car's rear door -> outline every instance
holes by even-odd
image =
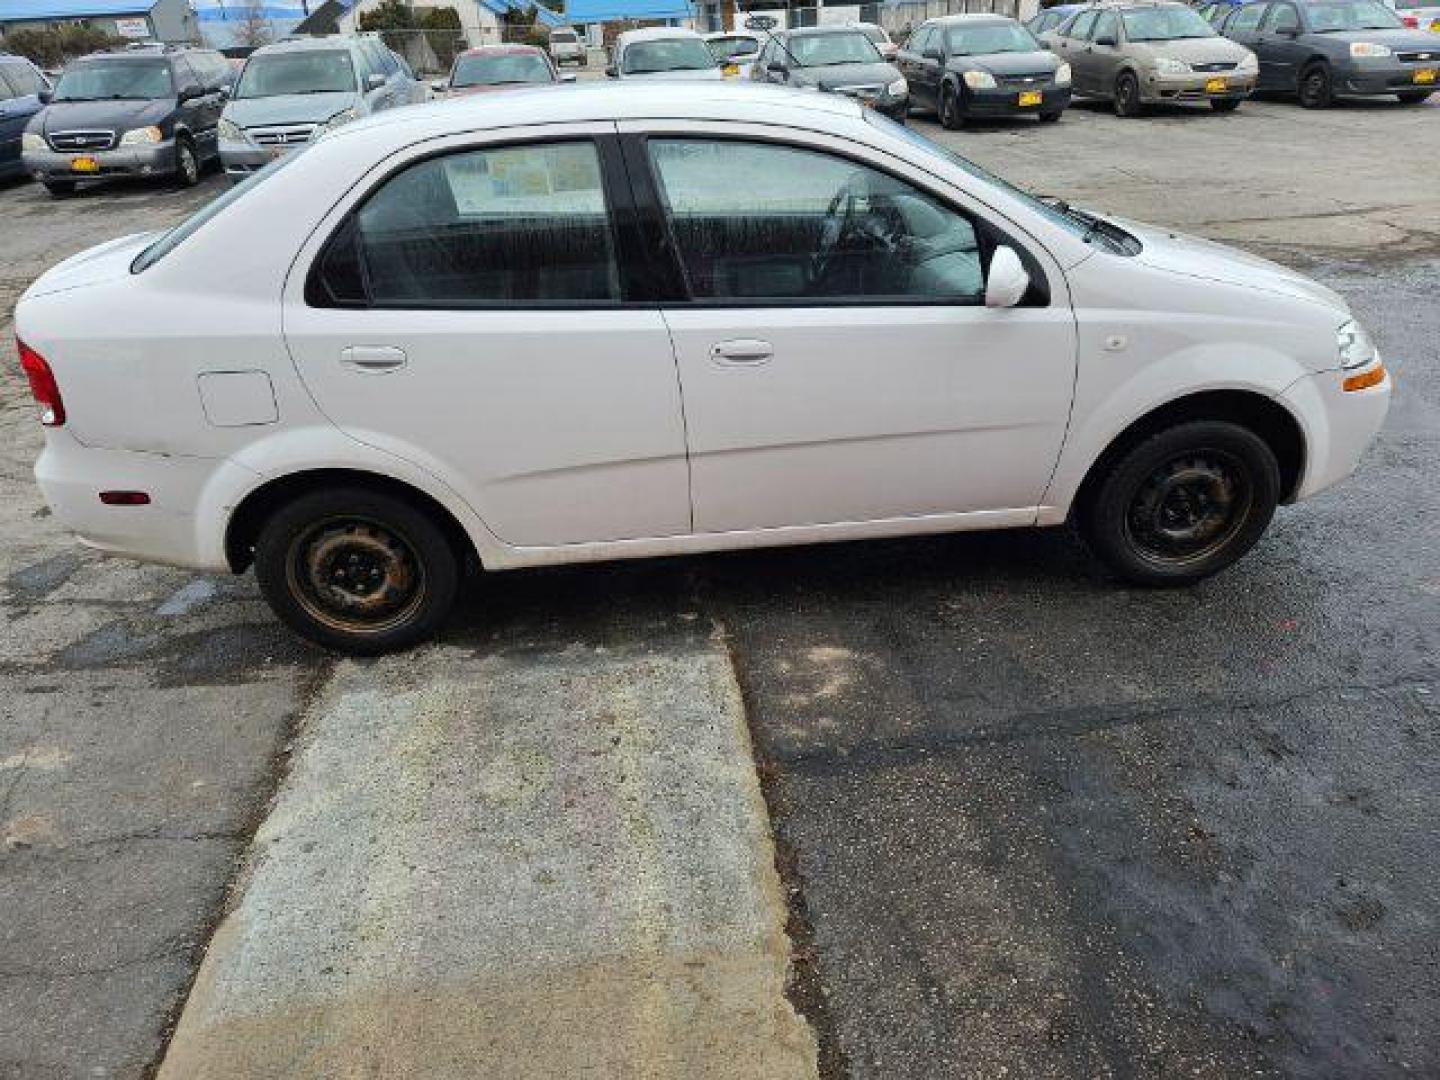
[[[285,289],[285,337],[300,374],[324,414],[353,437],[425,468],[467,500],[501,542],[523,548],[685,534],[691,526],[685,441],[674,357],[665,321],[637,275],[633,211],[610,125],[590,124],[490,132],[425,143],[387,163],[385,180],[366,183],[331,214],[302,251]]]
[[[1274,85],[1276,57],[1260,33],[1260,26],[1265,16],[1268,5],[1262,2],[1247,4],[1236,9],[1224,23],[1223,35],[1256,52],[1259,65],[1258,85],[1269,88]]]
[[[857,159],[853,144],[830,136],[719,124],[689,125],[681,132],[660,122],[622,122],[630,174],[654,189],[638,194],[666,223],[689,299],[664,306],[679,365],[688,435],[695,530],[704,533],[884,520],[983,511],[1000,524],[1029,521],[1053,470],[1069,413],[1076,362],[1076,329],[1065,298],[1002,311],[980,304],[991,225],[935,193],[896,159],[885,170]]]

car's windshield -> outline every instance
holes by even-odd
[[[324,50],[253,55],[246,63],[234,95],[236,99],[356,91],[356,82],[350,54],[343,50]]]
[[[759,43],[753,38],[746,36],[731,36],[706,40],[706,46],[716,61],[721,62],[735,58],[755,55],[759,50]]]
[[[1026,204],[1031,210],[1086,241],[1098,243],[1114,253],[1130,255],[1137,254],[1141,249],[1139,240],[1115,225],[1076,209],[1061,201],[1038,197],[989,172],[956,152],[934,142],[911,127],[898,123],[868,108],[863,114],[867,121],[943,162],[957,166],[972,176],[1003,191]]]
[[[1388,8],[1375,0],[1330,0],[1326,2],[1307,4],[1306,9],[1311,29],[1317,33],[1340,32],[1355,30],[1386,29],[1403,28],[1403,22]]]
[[[64,72],[55,90],[54,101],[78,101],[112,99],[158,99],[173,96],[174,90],[169,64],[163,61],[149,63],[130,61],[91,61],[72,66]]]
[[[858,63],[875,63],[881,61],[881,57],[874,43],[862,31],[849,32],[793,35],[788,42],[788,51],[795,62],[804,67],[812,67]]]
[[[1043,48],[1030,31],[1019,25],[1008,23],[985,23],[973,25],[950,27],[946,39],[951,55],[980,55],[997,53],[1038,51]]]
[[[1124,11],[1122,15],[1127,39],[1132,42],[1161,41],[1194,38],[1205,38],[1218,36],[1213,27],[1191,8],[1178,5],[1166,5]]]
[[[512,83],[547,83],[555,81],[549,63],[540,55],[533,53],[519,54],[498,54],[460,57],[456,62],[451,81],[452,87],[463,87]]]
[[[878,46],[891,44],[886,32],[880,27],[876,26],[860,27],[862,33]]]
[[[623,71],[627,74],[642,74],[672,71],[705,69],[715,67],[715,61],[703,41],[698,38],[672,38],[633,42],[624,49]]]

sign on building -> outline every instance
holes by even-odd
[[[116,32],[119,36],[132,39],[145,39],[151,36],[148,20],[143,17],[123,17],[115,19]]]

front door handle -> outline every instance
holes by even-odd
[[[341,363],[358,371],[373,374],[381,374],[396,370],[404,366],[408,360],[404,351],[396,347],[384,346],[351,346],[341,350]]]
[[[769,342],[756,339],[736,339],[719,343],[713,346],[711,352],[712,363],[722,366],[758,366],[766,363],[773,357],[773,346]]]

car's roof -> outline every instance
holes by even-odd
[[[498,55],[523,55],[528,54],[545,55],[543,50],[535,46],[525,44],[516,43],[482,46],[467,49],[458,54],[456,58]]]
[[[291,39],[273,43],[257,49],[251,56],[281,52],[295,52],[348,50],[357,46],[360,39],[355,37],[342,37],[338,35],[300,39]]]
[[[725,38],[742,37],[758,40],[764,40],[761,33],[744,29],[733,29],[708,32],[701,36],[706,40],[713,40]]]
[[[688,38],[702,40],[699,34],[692,30],[678,27],[651,27],[625,31],[618,36],[617,43],[626,44],[637,41]]]
[[[933,24],[940,25],[949,25],[967,23],[973,24],[1000,23],[1010,23],[1016,21],[1007,16],[993,13],[963,13],[934,18],[928,21]]]
[[[864,33],[864,28],[854,24],[832,24],[820,26],[790,28],[786,33],[790,37],[806,36],[815,36],[831,34],[849,34]]]
[[[178,53],[155,49],[153,50],[120,50],[95,52],[77,58],[70,63],[83,63],[97,61],[113,61],[145,63],[167,62]]]

